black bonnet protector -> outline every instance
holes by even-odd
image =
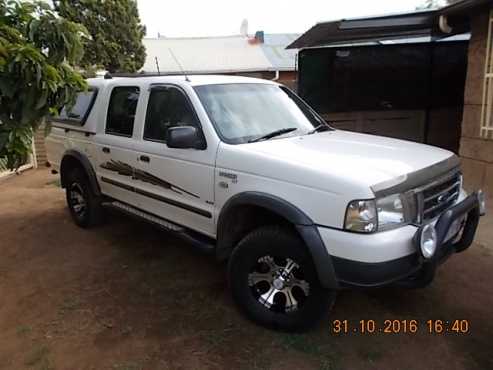
[[[382,182],[372,186],[371,189],[377,198],[400,193],[419,187],[430,182],[434,179],[450,172],[454,170],[459,171],[460,161],[456,155],[452,155],[452,156],[443,161],[437,163],[428,167],[403,175],[393,179]]]

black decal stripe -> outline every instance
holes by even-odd
[[[168,198],[152,193],[134,187],[105,177],[101,177],[102,181],[118,187],[122,188],[126,190],[135,192],[139,194],[171,205],[200,215],[208,218],[212,218],[212,214],[208,211],[199,208]]]
[[[124,189],[130,191],[135,192],[135,188],[132,186],[122,183],[115,181],[105,177],[101,177],[101,179],[102,181],[110,184]]]
[[[110,171],[116,172],[121,175],[126,176],[132,177],[132,179],[138,180],[149,183],[153,185],[162,187],[170,190],[180,194],[185,193],[196,198],[200,198],[199,196],[188,191],[176,185],[172,184],[149,173],[133,167],[125,163],[120,161],[111,160],[107,162],[100,165],[100,167]]]

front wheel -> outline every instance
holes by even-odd
[[[229,262],[228,271],[230,285],[233,297],[235,301],[246,316],[261,325],[271,328],[288,331],[301,331],[309,328],[319,321],[322,316],[328,313],[335,300],[336,292],[325,289],[320,285],[313,262],[302,240],[293,231],[274,226],[266,226],[253,231],[243,238],[233,252]]]

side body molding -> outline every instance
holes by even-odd
[[[304,212],[297,207],[283,199],[270,194],[259,192],[244,192],[233,196],[224,205],[218,218],[217,246],[216,253],[219,259],[229,256],[234,247],[227,235],[229,228],[235,226],[228,223],[228,221],[234,218],[234,213],[240,206],[256,206],[265,209],[274,213],[290,222],[295,228],[305,243],[311,255],[318,274],[319,279],[323,287],[334,289],[339,288],[331,258],[321,238],[316,225]]]
[[[68,149],[64,154],[60,166],[61,184],[64,189],[66,185],[67,177],[66,179],[67,172],[65,167],[74,161],[77,161],[84,170],[88,178],[90,184],[93,190],[96,195],[100,195],[101,191],[97,179],[96,174],[89,160],[86,155],[78,151],[72,149]]]

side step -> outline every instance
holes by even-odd
[[[124,203],[117,201],[109,202],[102,203],[104,207],[116,210],[118,211],[145,221],[167,231],[172,233],[183,240],[191,244],[202,252],[208,254],[214,253],[215,249],[215,245],[212,239],[198,233],[159,217]]]

